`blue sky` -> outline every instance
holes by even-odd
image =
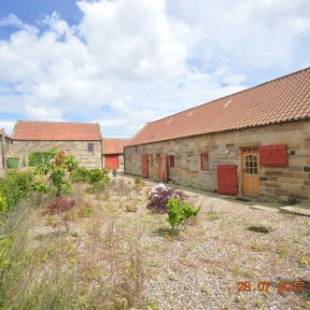
[[[104,136],[125,137],[133,135],[144,123],[181,110],[303,68],[310,65],[310,2],[306,0],[278,0],[236,1],[222,0],[214,1],[196,0],[194,6],[192,0],[104,0],[98,1],[50,0],[0,1],[0,126],[10,131],[16,119],[79,121],[100,122]]]

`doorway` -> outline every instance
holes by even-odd
[[[259,188],[259,166],[258,147],[248,147],[250,148],[245,148],[241,150],[241,154],[242,176],[242,194],[246,196],[250,196],[254,197],[258,196],[260,191]]]

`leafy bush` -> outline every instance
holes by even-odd
[[[88,181],[88,169],[83,167],[77,167],[71,172],[70,177],[72,181],[72,182],[76,183],[81,182],[87,183]]]
[[[149,196],[150,201],[146,207],[154,212],[161,213],[166,213],[167,211],[167,206],[169,199],[173,198],[177,198],[183,201],[186,197],[186,196],[183,192],[167,186],[163,184],[160,184],[153,186],[150,192],[150,198]]]
[[[14,172],[16,171],[7,173],[5,178],[0,181],[0,208],[2,212],[6,212],[15,207],[20,200],[27,197],[28,194],[31,190],[31,184],[32,176],[30,173],[22,172]]]
[[[142,182],[141,178],[137,177],[135,177],[135,184],[136,186],[140,186],[142,183]]]
[[[78,167],[71,172],[71,178],[72,182],[81,182],[86,183],[90,185],[89,190],[89,191],[94,192],[103,189],[105,189],[107,184],[109,183],[109,179],[108,172],[107,170],[95,169],[88,169],[80,167]]]
[[[32,189],[36,192],[44,194],[48,194],[50,191],[51,190],[48,184],[43,183],[39,182],[35,183],[32,184]]]
[[[72,190],[71,185],[65,178],[65,172],[64,168],[60,167],[55,167],[51,170],[50,174],[50,178],[54,186],[56,191],[55,193],[58,197],[62,195],[63,194],[67,194],[71,193]]]
[[[190,219],[189,218],[197,216],[200,211],[200,208],[194,209],[190,204],[185,201],[178,198],[170,198],[167,205],[168,211],[168,222],[171,226],[174,231],[178,230],[179,228],[185,224],[186,220]]]
[[[6,196],[4,194],[0,193],[0,213],[4,213],[8,211],[9,207],[8,209],[8,204]]]
[[[76,159],[75,160],[74,156],[66,156],[64,160],[64,165],[69,172],[71,172],[76,169],[78,168],[78,163]]]
[[[89,179],[88,183],[91,184],[99,183],[100,182],[104,182],[108,180],[109,180],[108,173],[106,170],[96,169],[92,169],[90,170],[89,171]]]

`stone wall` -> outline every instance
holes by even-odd
[[[1,133],[0,135],[0,170],[4,169],[3,156],[3,139]]]
[[[175,168],[170,168],[170,179],[176,183],[210,191],[216,191],[217,185],[216,168],[218,164],[234,164],[238,166],[238,173],[239,193],[241,186],[241,147],[266,145],[271,144],[287,144],[289,151],[289,163],[288,167],[282,168],[269,168],[259,166],[259,173],[260,195],[275,196],[288,195],[293,194],[302,199],[310,199],[310,121],[298,121],[284,124],[246,129],[224,133],[205,135],[143,145],[127,147],[125,149],[125,173],[135,175],[141,175],[142,154],[151,154],[153,159],[153,165],[150,172],[150,177],[154,179],[158,179],[158,160],[157,162],[158,154],[175,155]],[[209,171],[205,172],[200,170],[200,154],[208,151],[210,164]]]
[[[6,137],[3,144],[3,138],[1,134],[0,135],[0,170],[1,170],[5,169],[5,165],[6,157],[7,157],[6,155],[9,151],[10,147],[12,143],[12,140]],[[4,150],[4,154],[3,152]]]
[[[101,141],[13,141],[13,142],[6,157],[18,157],[21,166],[26,166],[28,161],[27,159],[29,154],[33,152],[42,152],[47,151],[54,147],[56,147],[64,151],[68,155],[73,155],[78,161],[80,165],[89,168],[102,168],[102,150]],[[88,152],[88,143],[94,143],[94,152]]]
[[[123,154],[119,154],[119,171],[122,171],[120,172],[124,171],[124,155]]]

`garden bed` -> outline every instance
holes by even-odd
[[[29,212],[21,217],[27,233],[27,240],[18,252],[27,253],[27,262],[21,258],[23,269],[12,273],[20,280],[6,279],[11,288],[7,295],[13,305],[21,309],[40,304],[42,308],[46,308],[56,301],[57,309],[80,307],[90,308],[125,309],[132,307],[143,309],[197,309],[272,308],[276,309],[303,308],[310,307],[310,292],[305,289],[301,292],[278,292],[279,281],[295,281],[301,279],[310,279],[310,252],[309,248],[310,226],[309,218],[251,209],[248,204],[187,191],[188,200],[194,207],[202,207],[196,220],[192,221],[176,236],[172,235],[166,214],[153,213],[146,208],[151,183],[137,182],[132,178],[119,176],[112,183],[107,190],[95,194],[87,193],[84,185],[79,184],[74,186],[74,198],[77,204],[72,209],[60,214],[43,215],[40,208],[29,208]],[[252,285],[253,291],[238,292],[238,281],[247,281]],[[271,281],[268,292],[262,292],[254,289],[260,281]],[[261,230],[252,227],[266,227]]]

